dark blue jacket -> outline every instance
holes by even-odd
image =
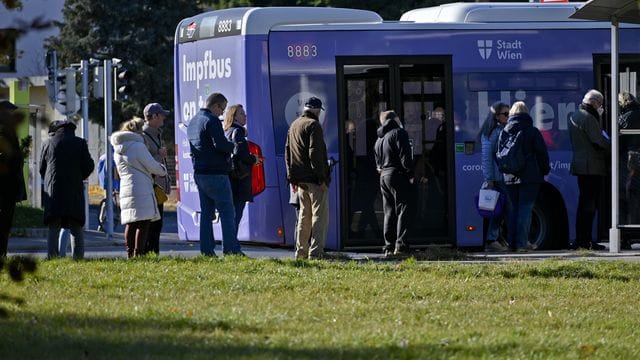
[[[540,183],[544,182],[544,176],[548,174],[550,170],[549,159],[547,148],[543,138],[539,130],[533,126],[533,121],[529,114],[520,113],[510,116],[507,124],[503,130],[511,134],[516,134],[518,131],[523,130],[522,138],[518,141],[523,141],[522,145],[522,149],[526,157],[526,165],[524,170],[519,177],[522,183]]]
[[[230,155],[234,148],[234,145],[226,139],[222,126],[221,121],[216,117],[207,109],[201,109],[190,121],[188,125],[187,132],[190,145],[191,155],[195,174],[220,175],[228,175],[231,169],[230,160]]]

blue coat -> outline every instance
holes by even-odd
[[[486,181],[503,181],[503,176],[496,162],[495,157],[499,135],[503,128],[503,125],[497,125],[491,132],[488,137],[484,135],[481,136],[482,167],[484,179]]]
[[[190,121],[187,128],[187,133],[190,145],[191,155],[195,174],[220,175],[228,175],[231,169],[230,160],[230,155],[234,148],[234,145],[225,136],[222,126],[221,121],[216,117],[207,109],[201,109]]]

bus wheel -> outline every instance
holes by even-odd
[[[551,197],[546,193],[541,192],[534,205],[532,212],[532,218],[529,238],[529,242],[536,245],[537,249],[561,249],[567,247],[567,241],[568,237],[567,230],[566,212],[564,209],[564,205],[550,200]]]

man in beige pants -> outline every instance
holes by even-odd
[[[323,109],[321,100],[313,97],[306,102],[303,115],[294,121],[289,128],[285,148],[285,157],[287,172],[287,179],[297,193],[300,205],[296,233],[296,259],[317,259],[326,257],[323,250],[326,241],[328,222],[328,187],[330,180],[330,175],[326,147],[324,140],[322,127],[319,121],[319,114]]]

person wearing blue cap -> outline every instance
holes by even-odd
[[[305,104],[304,113],[292,123],[288,131],[285,149],[285,157],[288,182],[293,185],[293,189],[298,195],[299,202],[298,221],[296,231],[296,259],[310,259],[325,258],[324,247],[326,239],[329,216],[328,205],[328,187],[330,180],[330,172],[327,153],[322,127],[319,121],[320,112],[324,110],[322,100],[312,96]]]

